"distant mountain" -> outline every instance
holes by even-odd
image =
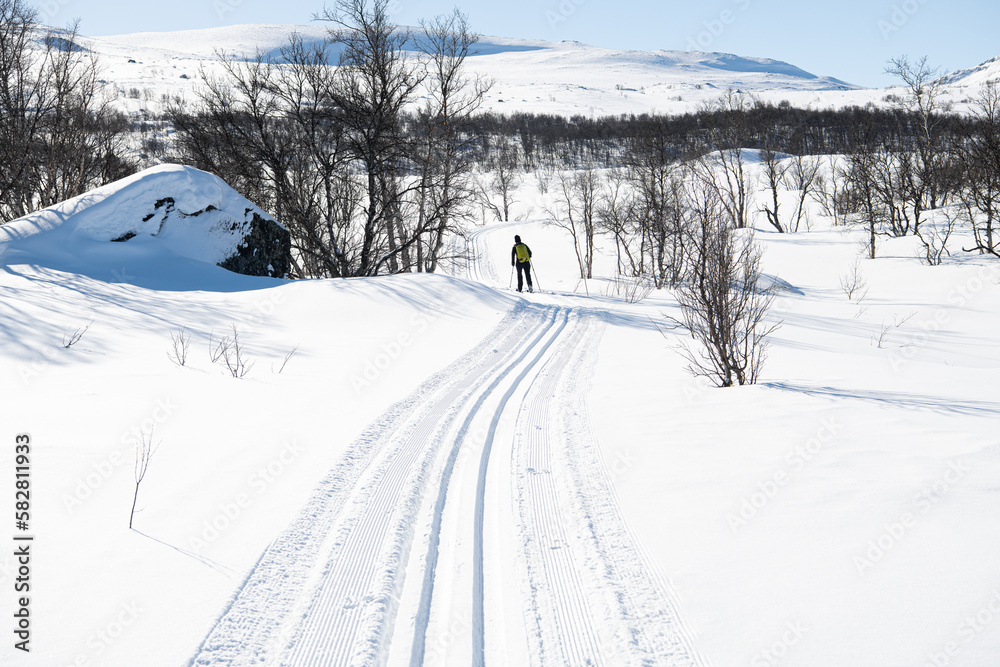
[[[467,61],[470,69],[496,82],[484,106],[498,112],[530,111],[543,113],[598,115],[630,113],[686,111],[729,88],[778,95],[860,90],[855,86],[831,77],[818,76],[783,61],[729,54],[680,51],[640,51],[607,49],[574,42],[553,42],[484,36],[476,46],[476,54]],[[210,70],[217,50],[249,58],[259,52],[280,59],[280,50],[294,31],[308,44],[326,38],[328,25],[245,25],[198,30],[95,37],[83,41],[100,56],[108,81],[115,84],[124,97],[143,98],[132,107],[155,108],[163,95],[191,97],[202,67]]]
[[[1000,55],[983,63],[973,68],[961,69],[947,75],[942,79],[946,84],[951,85],[977,87],[992,81],[1000,82]]]

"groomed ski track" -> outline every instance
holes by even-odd
[[[590,431],[583,398],[604,324],[598,313],[523,301],[476,347],[387,412],[353,444],[344,460],[325,477],[296,521],[269,546],[188,665],[284,665],[296,667],[383,665],[701,665],[667,588],[656,579],[618,513],[611,484]]]

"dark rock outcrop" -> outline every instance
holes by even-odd
[[[290,233],[273,220],[261,216],[248,208],[245,215],[250,219],[241,223],[233,223],[231,229],[235,233],[242,234],[243,241],[236,249],[235,253],[217,264],[222,268],[245,275],[281,278],[286,276],[290,268]]]

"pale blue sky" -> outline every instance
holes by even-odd
[[[423,17],[449,12],[456,4],[469,15],[473,29],[483,34],[550,40],[576,40],[597,46],[627,49],[665,49],[717,51],[784,60],[813,73],[837,77],[859,85],[882,86],[892,81],[882,71],[888,58],[904,54],[914,57],[928,55],[930,63],[946,71],[973,66],[1000,55],[1000,3],[992,0],[842,0],[826,2],[797,2],[790,0],[712,0],[704,2],[637,0],[513,0],[466,2],[451,0],[395,0],[394,21],[413,26]],[[79,17],[83,34],[98,35],[200,28],[243,23],[306,23],[323,5],[323,0],[171,0],[147,3],[130,0],[35,0],[42,18],[51,25],[63,26]]]

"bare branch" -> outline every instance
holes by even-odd
[[[166,354],[170,360],[179,366],[185,366],[189,351],[190,345],[190,337],[185,328],[180,328],[170,333],[172,346],[170,351]]]
[[[94,321],[92,321],[85,326],[78,328],[71,334],[63,334],[63,347],[69,349],[80,341],[92,325]]]
[[[140,439],[136,444],[134,470],[134,474],[135,486],[133,500],[130,515],[129,528],[132,529],[134,517],[140,485],[146,476],[151,458],[158,449],[161,443],[153,444],[153,429],[156,427],[150,427],[148,434],[144,429],[140,435]]]

